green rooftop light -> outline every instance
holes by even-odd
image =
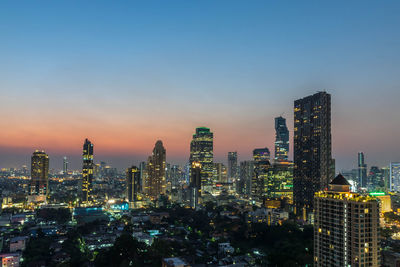
[[[381,192],[377,191],[375,192],[370,192],[369,195],[374,196],[383,196],[387,194],[385,192]]]

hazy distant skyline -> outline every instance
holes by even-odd
[[[162,140],[167,151],[167,162],[182,164],[188,160],[190,140],[197,126],[206,126],[213,130],[216,161],[226,163],[227,151],[238,151],[239,160],[250,159],[253,148],[267,146],[272,153],[275,138],[274,117],[284,114],[290,133],[290,158],[292,158],[293,128],[293,101],[324,89],[332,95],[332,150],[337,166],[336,170],[356,168],[357,151],[364,151],[367,165],[388,165],[390,161],[400,161],[400,104],[400,32],[400,1],[340,1],[328,2],[306,1],[280,2],[258,1],[245,2],[239,1],[148,1],[144,2],[106,1],[85,2],[51,1],[0,1],[0,110],[2,126],[0,132],[0,167],[19,167],[30,162],[30,156],[35,149],[44,149],[50,156],[50,168],[62,169],[62,156],[67,155],[75,169],[80,169],[83,140],[88,137],[94,144],[95,162],[103,160],[120,169],[147,159],[158,139]]]

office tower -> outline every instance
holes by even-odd
[[[138,195],[140,188],[140,169],[135,166],[132,166],[126,170],[126,196],[127,200],[131,203],[137,201],[138,199]]]
[[[334,171],[332,168],[331,145],[331,95],[325,92],[319,92],[315,94],[295,101],[294,104],[294,161],[293,194],[296,210],[296,214],[304,214],[304,209],[307,211],[312,211],[314,193],[327,188],[329,182],[334,176]]]
[[[155,145],[152,155],[148,158],[147,169],[148,182],[147,183],[148,190],[147,194],[152,200],[157,199],[161,195],[166,195],[166,171],[165,173],[166,165],[166,151],[161,140],[158,140]]]
[[[275,148],[275,161],[287,161],[288,159],[289,147],[289,133],[288,129],[286,125],[286,119],[280,116],[275,118],[275,129],[276,133]]]
[[[215,183],[227,183],[228,181],[227,170],[224,164],[220,163],[213,163],[214,167],[214,179],[213,179]]]
[[[268,169],[268,177],[265,186],[266,197],[271,198],[286,197],[292,199],[293,195],[293,162],[285,161],[277,161]]]
[[[190,205],[193,209],[197,209],[200,202],[201,194],[201,170],[202,168],[201,163],[197,162],[192,162],[191,173],[191,179],[189,188],[190,194]]]
[[[253,150],[253,157],[254,161],[259,161],[270,160],[270,152],[268,148],[266,147],[264,148],[258,148]]]
[[[251,194],[251,184],[254,172],[254,162],[252,161],[244,161],[240,162],[240,174],[239,179],[236,184],[236,191],[239,195],[246,196],[250,196]]]
[[[209,192],[211,193],[213,185],[213,134],[209,128],[204,127],[196,128],[196,132],[193,136],[190,146],[190,157],[189,161],[191,167],[193,162],[198,162],[202,165],[201,172],[201,180],[202,192]]]
[[[390,166],[384,166],[386,167],[382,167],[382,178],[384,182],[384,190],[385,192],[389,192],[390,190],[391,179]]]
[[[140,185],[139,192],[142,193],[147,194],[146,188],[146,182],[148,181],[147,174],[147,164],[146,162],[142,162],[139,164],[140,176]]]
[[[85,141],[83,145],[83,158],[82,179],[82,201],[87,202],[94,200],[92,195],[93,179],[93,144],[87,139],[85,139]]]
[[[379,167],[375,166],[371,166],[370,171],[368,177],[368,187],[373,190],[379,189],[383,189],[384,187],[384,181],[383,172]]]
[[[367,166],[365,163],[364,154],[363,152],[359,152],[358,155],[358,175],[359,183],[360,187],[365,188],[367,187]]]
[[[390,192],[399,192],[400,190],[400,162],[391,162],[390,165],[390,171],[389,175],[390,181]]]
[[[264,197],[264,192],[265,188],[264,186],[268,178],[268,172],[270,165],[269,158],[270,160],[270,153],[268,148],[261,148],[253,150],[254,170],[252,178],[251,187],[251,196],[252,200],[258,202],[262,202]]]
[[[47,154],[43,151],[36,150],[33,154],[31,158],[31,174],[30,187],[29,194],[39,196],[47,196],[49,192],[48,184],[49,166],[49,158]]]
[[[237,178],[238,174],[237,154],[237,152],[228,152],[228,179],[229,181],[233,181]]]
[[[349,189],[350,185],[342,175],[338,175],[329,185],[329,191],[320,191],[315,194],[314,207],[315,211],[314,234],[314,266],[380,266],[379,223],[379,205],[376,198],[372,196],[365,196],[355,193],[351,193]]]
[[[63,175],[67,175],[68,171],[68,163],[67,158],[68,157],[64,156],[63,161]]]

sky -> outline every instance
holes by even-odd
[[[0,167],[18,167],[30,164],[30,156],[35,149],[45,150],[50,155],[50,168],[62,169],[62,156],[68,156],[72,168],[80,169],[83,140],[88,137],[94,144],[95,162],[104,161],[121,169],[145,160],[150,155],[156,141],[162,140],[167,151],[167,161],[174,164],[185,164],[189,155],[189,144],[196,127],[208,126],[214,134],[215,161],[226,162],[227,151],[238,151],[239,160],[250,159],[253,148],[267,146],[272,152],[275,137],[274,117],[281,115],[287,118],[291,143],[293,135],[293,100],[324,90],[332,95],[332,153],[336,161],[336,171],[356,167],[357,151],[364,151],[367,165],[385,166],[391,161],[400,161],[400,30],[400,1],[150,1],[19,1],[3,0],[0,4]]]

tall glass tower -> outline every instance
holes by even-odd
[[[288,159],[289,147],[289,133],[288,129],[286,125],[286,119],[280,116],[275,118],[275,128],[276,132],[275,149],[275,160],[278,161],[287,161]]]
[[[270,153],[268,148],[259,148],[253,150],[254,171],[253,173],[251,185],[251,199],[257,202],[262,202],[265,194],[265,185],[267,181],[268,177],[268,171],[270,167],[270,163],[269,161],[270,157]]]
[[[228,152],[228,180],[231,181],[232,181],[237,178],[238,174],[238,169],[237,156],[237,152]]]
[[[132,203],[138,200],[138,195],[140,188],[140,170],[136,166],[132,166],[126,170],[126,195],[128,202]]]
[[[364,154],[363,152],[359,152],[358,155],[358,171],[359,187],[365,188],[366,186],[367,188],[367,166],[365,163],[365,159]]]
[[[204,127],[196,128],[196,132],[193,136],[190,146],[190,166],[192,166],[193,162],[197,162],[201,164],[201,188],[203,192],[206,191],[211,193],[213,185],[213,134],[209,128]]]
[[[44,151],[40,151],[36,150],[33,154],[31,158],[31,177],[29,195],[47,196],[49,192],[48,189],[48,185],[49,163],[49,157]]]
[[[161,140],[158,140],[155,145],[152,155],[148,158],[147,169],[147,178],[148,180],[146,184],[148,196],[152,199],[157,199],[161,195],[166,195],[166,185],[167,187],[166,178],[166,151]]]
[[[87,139],[85,139],[85,141],[83,145],[83,158],[82,179],[82,201],[87,202],[92,201],[93,199],[92,192],[93,172],[94,167],[93,160],[93,144]]]
[[[329,183],[334,177],[333,161],[331,155],[331,95],[325,92],[319,92],[315,94],[295,101],[294,104],[294,154],[293,191],[297,214],[305,214],[304,211],[312,211],[313,207],[313,203],[314,193],[327,188]]]

